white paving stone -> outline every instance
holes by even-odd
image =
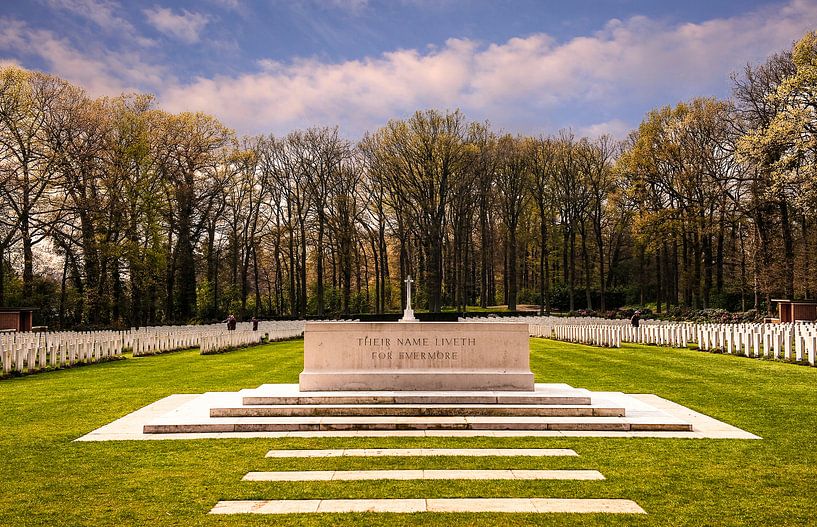
[[[379,513],[456,512],[529,513],[541,514],[552,513],[599,513],[622,514],[643,514],[647,513],[636,503],[625,499],[565,499],[543,498],[455,498],[453,499],[403,499],[271,500],[221,501],[209,513],[214,514],[271,514],[375,512]]]
[[[338,513],[361,512],[390,513],[409,513],[421,511],[425,508],[425,499],[372,499],[342,500],[322,500],[318,508],[318,513]]]
[[[509,448],[505,449],[479,448],[457,449],[453,448],[445,449],[425,449],[419,448],[417,449],[332,449],[318,450],[270,450],[265,457],[272,458],[297,458],[350,457],[417,457],[450,456],[486,457],[490,456],[503,457],[528,457],[579,456],[573,449],[539,449]]]
[[[363,471],[297,471],[251,472],[246,474],[243,479],[247,481],[331,481],[378,480],[539,480],[601,480],[605,478],[600,472],[593,470],[365,470]]]
[[[641,514],[647,514],[635,501],[624,499],[565,499],[543,498],[531,498],[531,502],[538,513],[556,513],[560,512],[577,513],[592,513]]]

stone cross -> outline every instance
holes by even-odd
[[[409,275],[405,281],[406,285],[406,294],[407,292],[406,307],[402,319],[399,320],[402,322],[416,322],[417,320],[414,316],[413,308],[412,310],[411,305],[411,286],[414,281],[413,281]]]
[[[403,281],[406,283],[407,297],[406,305],[407,309],[411,309],[411,287],[414,282],[411,278],[411,277],[412,276],[408,275],[406,280]]]

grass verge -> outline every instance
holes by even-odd
[[[538,382],[562,382],[595,390],[654,393],[764,437],[762,441],[728,440],[574,438],[431,438],[239,439],[76,443],[71,440],[168,394],[239,390],[265,383],[296,382],[302,365],[302,340],[288,341],[203,357],[194,351],[136,358],[0,381],[0,460],[0,525],[383,525],[673,525],[817,525],[817,457],[813,448],[817,437],[817,369],[767,361],[748,361],[732,356],[632,345],[610,350],[532,338],[532,366]],[[635,499],[649,514],[643,517],[606,515],[378,514],[208,517],[207,512],[220,499],[382,498],[387,497],[542,497]],[[277,483],[240,481],[245,472],[257,470],[350,470],[377,468],[556,468],[599,469],[606,481],[428,481]],[[579,458],[379,458],[265,459],[266,451],[273,448],[374,448],[379,447],[505,447],[574,448]]]

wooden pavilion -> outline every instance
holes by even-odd
[[[23,331],[32,331],[33,314],[34,308],[15,308],[9,307],[7,308],[0,308],[0,331],[4,330]]]

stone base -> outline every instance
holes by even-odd
[[[505,391],[463,392],[301,392],[296,384],[268,385],[236,392],[213,392],[196,395],[172,395],[83,436],[80,441],[265,437],[357,437],[361,436],[438,437],[513,437],[528,436],[545,437],[586,436],[761,439],[756,436],[653,395],[630,395],[617,392],[592,392],[562,384],[537,384],[532,392]]]
[[[533,391],[534,377],[530,369],[528,324],[518,323],[464,322],[363,323],[359,322],[306,322],[304,334],[304,369],[300,376],[300,391],[388,390],[393,391],[471,391],[476,390]]]
[[[477,372],[436,372],[420,371],[416,372],[404,371],[399,373],[374,371],[368,372],[337,372],[328,373],[301,372],[299,379],[300,389],[305,392],[318,391],[398,390],[409,391],[440,391],[451,390],[474,391],[478,390],[523,391],[530,390],[534,382],[533,373],[517,373],[499,372],[493,373]]]

